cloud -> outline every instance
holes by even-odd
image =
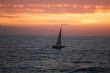
[[[63,13],[79,13],[77,14],[82,13],[95,13],[96,11],[105,12],[109,12],[110,10],[110,6],[97,5],[93,6],[95,5],[84,5],[70,4],[0,4],[0,6],[1,12],[12,13],[17,13],[15,12],[20,13],[24,12],[25,14],[25,12],[28,13],[37,13],[35,14],[40,13],[60,13],[58,14]]]
[[[0,0],[0,9],[4,12],[24,12],[39,13],[94,13],[95,11],[99,11],[101,12],[106,11],[110,11],[110,0]]]

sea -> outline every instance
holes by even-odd
[[[110,37],[83,37],[74,37],[70,36],[64,37],[62,39],[62,44],[66,46],[65,48],[59,49],[52,48],[52,44],[53,46],[56,42],[56,37],[58,36],[0,36],[0,73],[110,73]]]

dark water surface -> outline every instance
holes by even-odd
[[[62,39],[63,44],[67,45],[67,47],[60,50],[51,48],[51,45],[55,43],[56,38],[54,37],[49,37],[31,36],[9,36],[5,37],[1,36],[0,39],[0,73],[110,73],[110,38],[108,37],[65,37],[63,41]]]

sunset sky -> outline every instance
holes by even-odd
[[[57,35],[58,32],[61,25],[62,24],[68,24],[63,26],[63,31],[64,35],[79,36],[110,36],[110,0],[0,0],[0,35]]]

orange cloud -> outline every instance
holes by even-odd
[[[106,13],[97,12],[97,13],[90,14],[92,13],[85,14],[72,14],[68,13],[64,14],[52,14],[44,13],[40,14],[26,13],[14,13],[10,14],[6,13],[2,14],[0,18],[0,23],[5,24],[61,24],[63,23],[66,24],[64,23],[69,24],[78,24],[76,25],[80,24],[78,25],[93,24],[101,24],[99,23],[103,24],[101,23],[106,24],[110,24],[110,20],[109,22],[110,16],[110,12]]]

